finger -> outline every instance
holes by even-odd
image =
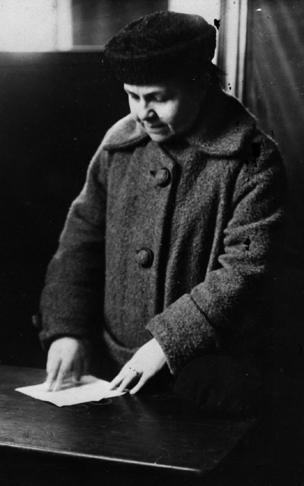
[[[110,383],[110,390],[117,388],[122,381],[123,380],[123,376],[119,373]]]
[[[59,369],[61,365],[61,361],[62,360],[58,359],[56,360],[52,360],[52,362],[48,361],[47,368],[47,375],[46,384],[47,390],[51,391],[56,380]]]
[[[72,374],[72,379],[77,383],[79,383],[84,372],[84,363],[82,359],[78,359],[74,364]]]
[[[135,387],[132,388],[129,392],[129,393],[133,395],[138,392],[147,381],[148,379],[149,378],[144,375],[142,375]]]
[[[134,381],[134,379],[138,378],[139,376],[139,375],[132,373],[131,373],[126,376],[125,377],[118,388],[117,389],[118,392],[121,392],[127,389],[128,385]]]
[[[63,381],[67,374],[70,368],[62,363],[57,374],[57,377],[55,383],[53,387],[53,391],[57,391],[61,388]]]

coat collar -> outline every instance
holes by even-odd
[[[203,107],[201,115],[189,134],[185,137],[190,144],[198,147],[205,153],[218,157],[231,157],[236,155],[243,151],[246,145],[247,141],[251,138],[256,127],[256,120],[237,99],[217,89],[208,97],[208,101]]]
[[[129,114],[114,124],[108,131],[105,135],[102,143],[102,147],[106,150],[110,151],[114,151],[123,149],[138,145],[143,141],[149,138],[142,127],[135,121],[133,117]]]
[[[255,118],[248,112],[238,100],[218,89],[208,94],[208,100],[204,105],[200,116],[193,129],[182,137],[190,146],[196,146],[204,153],[217,157],[231,157],[236,155],[243,150],[248,139],[251,138],[256,126]],[[150,139],[143,129],[130,114],[117,122],[107,133],[104,138],[103,147],[105,150],[112,151],[124,149],[141,144]]]

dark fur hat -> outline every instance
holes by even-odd
[[[147,84],[153,82],[158,82],[178,76],[194,79],[202,74],[206,65],[211,63],[214,54],[216,42],[216,29],[200,16],[167,11],[160,11],[140,18],[128,24],[121,30],[106,44],[104,52],[104,61],[116,77],[123,82],[131,84]]]

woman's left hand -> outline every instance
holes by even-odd
[[[166,363],[166,357],[161,347],[155,338],[153,338],[138,349],[136,353],[132,357],[123,367],[115,378],[111,381],[111,389],[115,389],[118,391],[124,391],[129,385],[137,380],[136,385],[130,390],[130,394],[134,394],[141,389],[144,384],[159,371]]]

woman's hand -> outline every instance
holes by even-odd
[[[49,349],[46,368],[47,374],[47,378],[46,383],[48,390],[53,391],[60,389],[63,381],[66,376],[71,374],[74,381],[79,381],[82,375],[87,370],[89,353],[87,341],[70,337],[63,337],[54,341],[51,345]]]
[[[130,394],[134,394],[141,389],[144,384],[159,371],[166,364],[166,357],[161,347],[158,343],[156,339],[153,339],[144,344],[123,367],[115,378],[111,381],[111,389],[116,389],[119,391],[125,390],[129,385],[137,380],[136,385],[130,390]]]

